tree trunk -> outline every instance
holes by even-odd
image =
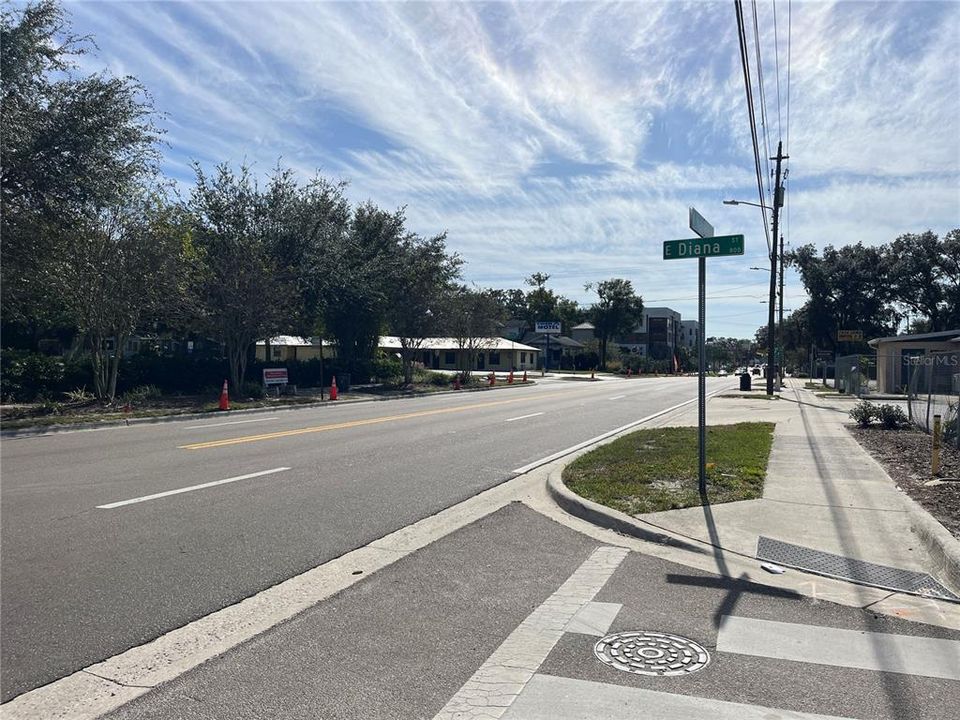
[[[126,336],[122,336],[117,335],[113,356],[108,362],[109,375],[108,396],[111,403],[115,400],[116,393],[117,380],[119,367],[122,357],[122,353],[121,349],[126,342]]]
[[[606,370],[607,358],[607,336],[602,336],[600,340],[600,363],[601,369]]]
[[[401,339],[401,358],[403,371],[404,383],[405,386],[412,385],[413,379],[412,356],[413,349],[405,346]]]
[[[91,362],[93,371],[94,391],[97,399],[102,401],[107,399],[108,379],[108,372],[105,366],[106,344],[106,340],[98,334],[91,334]]]

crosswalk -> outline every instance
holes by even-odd
[[[664,681],[686,682],[686,678],[641,677],[652,673],[610,678],[611,682],[598,682],[594,676],[605,677],[594,669],[575,677],[566,677],[556,662],[548,672],[541,669],[550,654],[566,634],[609,640],[611,629],[624,630],[617,621],[624,607],[621,603],[595,601],[595,596],[618,568],[625,554],[614,547],[599,548],[563,587],[536,609],[449,702],[435,720],[463,720],[470,718],[517,720],[613,720],[639,718],[646,720],[852,720],[856,717],[884,717],[883,709],[862,710],[849,703],[840,710],[854,710],[848,714],[817,714],[815,703],[795,700],[783,703],[794,707],[781,708],[735,701],[743,698],[723,698],[723,679],[683,687],[679,693],[664,692]],[[796,663],[789,672],[801,676],[806,666],[814,675],[834,668],[837,673],[869,671],[884,676],[922,677],[928,691],[940,696],[948,707],[960,708],[960,640],[756,618],[734,613],[722,615],[712,637],[695,638],[729,669],[733,663],[770,661]],[[656,647],[632,648],[633,658],[658,657]],[[893,717],[916,717],[912,708],[894,708]],[[698,673],[722,672],[702,662]],[[697,694],[696,690],[712,690],[713,696]],[[581,653],[582,664],[595,661]],[[837,694],[851,690],[838,686]]]

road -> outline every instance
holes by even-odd
[[[2,440],[2,539],[0,692],[3,701],[154,638],[453,505],[507,479],[535,461],[696,396],[695,378],[578,382],[553,380],[531,387],[316,408],[67,433]],[[733,385],[729,379],[710,379],[708,392]]]

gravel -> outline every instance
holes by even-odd
[[[955,447],[941,444],[941,469],[940,478],[953,478],[958,481],[929,485],[925,484],[934,479],[931,470],[932,437],[916,429],[888,430],[878,427],[863,428],[852,426],[848,429],[861,445],[882,465],[900,488],[921,505],[956,537],[960,540],[960,454]]]

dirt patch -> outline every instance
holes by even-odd
[[[862,428],[850,426],[849,431],[865,449],[883,466],[899,487],[928,511],[956,537],[960,540],[960,481],[925,486],[925,482],[932,480],[931,467],[932,437],[918,430],[885,430],[879,427]],[[960,478],[960,454],[955,447],[941,445],[941,477]]]

